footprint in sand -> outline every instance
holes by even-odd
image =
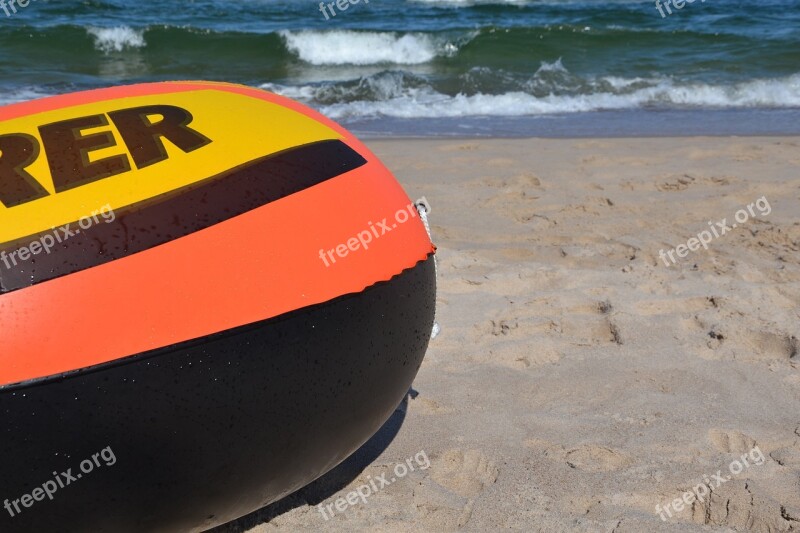
[[[411,400],[411,408],[423,415],[436,415],[452,413],[453,409],[449,408],[430,398],[421,395]]]
[[[564,463],[571,468],[590,473],[599,473],[617,471],[630,465],[634,462],[631,457],[620,451],[596,444],[586,444],[568,449],[562,445],[553,443],[545,440],[532,438],[525,441],[524,446],[544,455],[557,463]]]
[[[533,173],[527,173],[521,174],[505,180],[505,187],[516,188],[524,190],[528,190],[532,188],[541,188],[541,180]]]
[[[716,428],[712,428],[708,433],[709,439],[716,450],[725,453],[743,453],[750,452],[757,444],[755,439],[741,432],[734,430],[725,430]]]
[[[684,174],[680,176],[668,176],[662,177],[656,185],[656,188],[660,191],[668,191],[670,192],[686,190],[691,184],[695,182],[696,178],[688,174]]]
[[[741,328],[728,332],[716,324],[708,329],[706,343],[706,347],[716,351],[723,347],[724,343],[728,343],[730,352],[722,355],[727,356],[732,356],[739,360],[760,361],[789,361],[795,358],[800,350],[800,343],[796,337],[785,332],[777,332],[766,330],[755,330],[747,328]]]
[[[690,318],[681,318],[680,323],[686,334],[686,339],[691,341],[690,350],[703,358],[757,362],[790,362],[795,361],[800,350],[800,341],[795,334],[794,328],[790,320],[780,324],[757,320],[749,327],[730,325],[739,323],[743,312],[741,308],[721,297],[710,297],[709,303],[714,304],[706,309],[699,309],[700,301],[695,299],[695,305],[691,305],[687,302],[687,311],[695,314]],[[657,306],[639,304],[656,312]],[[775,303],[775,307],[783,307],[782,303]]]
[[[795,468],[800,467],[800,451],[795,448],[787,447],[780,448],[770,453],[770,457],[780,465],[783,466]]]
[[[678,315],[685,315],[710,309],[718,306],[720,298],[710,297],[691,297],[689,298],[679,298],[641,301],[635,304],[635,307],[640,314],[647,316]]]
[[[711,494],[703,501],[696,500],[692,505],[692,522],[717,527],[727,527],[739,530],[766,532],[782,532],[797,531],[800,526],[800,510],[778,502],[766,495],[751,480],[735,480],[711,489]]]
[[[776,252],[785,254],[800,251],[800,223],[796,222],[790,225],[786,224],[776,225],[767,220],[755,219],[752,222],[759,225],[755,226],[757,238],[757,246],[767,246],[775,249]]]
[[[561,333],[574,337],[576,342],[581,345],[592,345],[612,343],[622,346],[623,342],[619,328],[613,320],[611,315],[613,310],[612,304],[608,300],[589,305],[581,305],[568,308],[561,324]]]
[[[621,452],[605,447],[591,444],[593,445],[583,445],[566,452],[564,459],[568,466],[587,472],[593,473],[608,472],[618,470],[628,465],[632,462],[631,458]]]
[[[538,335],[542,340],[549,340],[561,344],[564,335],[571,337],[575,344],[589,346],[612,342],[618,344],[623,344],[621,333],[613,317],[613,305],[609,300],[595,301],[584,300],[580,303],[565,302],[560,299],[547,298],[526,302],[520,313],[501,316],[499,320],[490,321],[479,330],[482,335],[491,334],[497,341],[514,340],[528,340],[532,334]],[[538,353],[550,346],[538,344],[536,350],[530,349],[529,341],[527,353]],[[553,357],[546,357],[549,362]]]
[[[533,316],[527,316],[523,313],[518,317],[512,317],[513,313],[507,313],[508,318],[502,318],[498,317],[487,322],[480,326],[476,325],[476,332],[480,339],[491,335],[490,339],[497,341],[525,341],[529,339],[531,335],[545,335],[558,330],[557,326],[549,317]],[[529,342],[524,345],[531,347]]]
[[[533,347],[529,341],[531,335],[544,337],[558,330],[558,325],[548,317],[532,316],[526,316],[516,317],[512,312],[490,320],[482,324],[476,324],[474,328],[475,343],[486,347],[475,359],[492,364],[498,364],[519,370],[524,370],[529,368],[557,362],[561,359],[561,354],[549,339],[543,339]]]
[[[768,359],[789,360],[794,358],[800,350],[800,343],[795,336],[785,333],[777,333],[770,331],[750,331],[749,340],[748,344],[752,347],[754,358],[759,359]]]
[[[470,450],[450,449],[437,458],[433,458],[429,477],[414,491],[414,501],[418,510],[422,512],[422,523],[428,530],[443,531],[453,531],[464,526],[470,519],[475,500],[486,488],[497,480],[499,470],[493,461],[480,450]]]
[[[544,208],[537,203],[540,198],[541,182],[537,176],[532,173],[526,173],[507,178],[494,177],[482,179],[482,185],[494,188],[497,192],[480,203],[481,209],[492,211],[499,216],[511,218],[518,222],[528,222],[533,221],[545,226],[556,225],[549,218],[541,213]]]
[[[491,327],[490,331],[491,335],[496,336],[506,336],[510,334],[514,330],[518,329],[519,325],[517,319],[512,319],[510,320],[491,320],[490,323]]]
[[[494,483],[499,475],[499,471],[494,462],[479,450],[471,450],[465,451],[457,449],[452,449],[445,452],[436,462],[431,471],[431,478],[442,486],[464,497],[474,498],[488,485]]]
[[[684,190],[693,185],[701,185],[717,187],[729,185],[741,181],[737,178],[732,176],[726,176],[696,177],[689,174],[671,175],[662,176],[656,184],[656,188],[660,191],[671,192]]]

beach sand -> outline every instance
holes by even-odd
[[[374,140],[367,143],[395,174],[413,199],[424,195],[432,206],[431,219],[439,270],[438,319],[442,332],[433,340],[407,403],[399,408],[390,427],[341,468],[288,499],[220,529],[226,531],[532,531],[800,531],[800,171],[800,138],[730,138],[442,140]],[[320,511],[354,489],[424,451],[430,461],[379,491],[325,521]],[[725,218],[731,227],[736,212],[763,197],[772,209],[767,215],[754,209],[754,216],[668,267],[659,256]],[[709,478],[711,495],[688,505],[670,503]],[[655,506],[670,506],[662,521]],[[730,474],[738,459],[742,472]]]

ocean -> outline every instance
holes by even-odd
[[[510,0],[364,0],[341,11],[334,3],[322,12],[319,2],[300,0],[197,0],[193,1],[119,0],[35,0],[7,16],[0,10],[0,104],[79,90],[145,81],[199,79],[237,82],[273,91],[302,101],[357,132],[373,136],[595,136],[599,135],[800,134],[800,0],[697,0],[669,13],[652,1],[610,0]]]

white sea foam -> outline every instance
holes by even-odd
[[[433,59],[438,55],[446,55],[456,51],[454,45],[444,42],[438,43],[430,36],[422,33],[408,34],[400,34],[389,32],[360,32],[344,30],[322,31],[284,31],[280,32],[289,50],[304,61],[314,65],[363,65],[387,63],[411,65],[425,63]]]
[[[261,88],[310,104],[328,116],[337,120],[375,117],[416,118],[498,116],[531,116],[566,113],[645,108],[800,108],[800,73],[785,78],[756,80],[733,85],[681,84],[665,78],[655,82],[651,79],[599,78],[596,82],[606,82],[615,88],[624,88],[624,93],[603,92],[575,95],[550,95],[539,97],[520,91],[508,92],[501,94],[448,95],[437,92],[428,86],[408,87],[410,80],[401,73],[393,72],[365,79],[349,88],[337,86],[262,84]],[[54,94],[38,87],[28,87],[3,92],[0,96],[0,106],[40,98]],[[323,95],[329,103],[332,94],[343,101],[322,106],[318,101]],[[354,100],[354,95],[368,87],[370,98]],[[650,86],[630,91],[633,84]]]
[[[127,26],[107,27],[109,28],[91,27],[87,28],[87,32],[94,38],[96,48],[101,51],[107,54],[113,52],[120,52],[128,48],[140,48],[146,45],[142,30],[135,30]]]
[[[4,91],[0,91],[0,105],[5,105],[42,98],[53,95],[53,93],[46,92],[39,88],[35,87],[28,88],[22,88]]]
[[[272,83],[263,83],[258,88],[271,92],[293,99],[298,100],[308,101],[313,99],[317,93],[317,88],[312,86],[288,86]]]
[[[786,78],[750,81],[732,85],[678,84],[667,78],[655,82],[643,79],[599,78],[615,88],[629,88],[625,93],[597,92],[588,94],[550,95],[539,97],[520,91],[501,94],[447,95],[435,91],[429,87],[382,87],[381,92],[387,98],[339,102],[329,105],[315,105],[315,96],[323,89],[318,86],[269,86],[270,90],[308,102],[318,108],[325,114],[336,119],[383,116],[400,118],[490,116],[521,116],[654,107],[675,108],[713,108],[800,107],[800,73]],[[399,76],[381,78],[381,83],[403,83],[403,78]],[[650,86],[629,90],[633,84]]]

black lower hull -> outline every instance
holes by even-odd
[[[122,532],[165,531],[200,531],[230,521],[283,497],[332,469],[378,430],[407,392],[425,355],[434,317],[435,277],[432,257],[390,280],[351,295],[258,323],[54,380],[0,390],[1,453],[0,504],[8,498],[11,510],[0,508],[0,531]],[[13,502],[37,488],[71,468],[73,476],[81,472],[79,465],[104,449],[112,450],[116,463],[99,456],[91,471],[29,507]]]

